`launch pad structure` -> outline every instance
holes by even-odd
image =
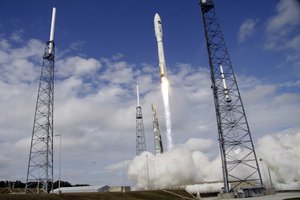
[[[154,148],[156,156],[158,154],[162,154],[163,152],[163,146],[161,134],[160,130],[159,125],[157,114],[156,106],[153,103],[151,106],[152,110],[153,120],[153,124],[154,140]]]
[[[264,188],[258,163],[246,115],[236,79],[221,29],[217,18],[214,4],[212,0],[198,0],[202,11],[202,16],[207,46],[211,77],[213,94],[216,114],[218,133],[218,137],[221,157],[224,186],[224,193],[229,193],[241,190],[250,195],[257,196],[261,194]]]
[[[54,93],[54,65],[55,55],[54,32],[55,18],[56,12],[56,8],[53,8],[52,17],[50,36],[50,40],[46,42],[40,78],[35,112],[33,126],[31,143],[29,157],[27,174],[25,190],[26,194],[37,182],[37,191],[38,193],[41,186],[42,192],[46,193],[53,189],[53,115]]]
[[[136,155],[140,155],[142,152],[146,151],[146,143],[144,129],[143,116],[142,111],[142,107],[140,106],[139,97],[139,89],[138,85],[136,85],[137,97],[136,117]]]

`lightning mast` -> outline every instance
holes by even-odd
[[[136,116],[136,155],[140,155],[143,151],[146,151],[146,144],[144,130],[143,118],[142,111],[142,107],[140,106],[139,97],[139,89],[138,85],[136,85],[137,95],[137,99]]]
[[[155,154],[159,154],[163,153],[163,147],[161,135],[159,125],[157,114],[156,107],[153,103],[152,106],[153,122],[154,139],[154,144]]]
[[[25,190],[27,193],[29,189],[33,187],[33,185],[37,183],[37,191],[38,193],[41,186],[43,192],[48,192],[53,189],[53,113],[54,91],[54,66],[55,54],[54,33],[55,19],[56,13],[56,9],[54,6],[52,13],[51,29],[50,34],[50,39],[45,45],[45,49],[43,57],[43,61],[40,78],[35,112],[33,126],[32,136],[30,149],[28,166]]]
[[[212,84],[218,131],[218,137],[220,148],[224,185],[224,192],[227,193],[240,189],[250,188],[251,193],[262,192],[263,186],[261,175],[249,127],[244,108],[231,62],[220,26],[217,18],[214,4],[212,0],[199,0],[199,4],[201,8],[206,39],[208,52],[211,75]]]

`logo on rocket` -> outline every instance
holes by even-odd
[[[158,13],[156,13],[154,19],[154,24],[155,34],[157,42],[158,48],[158,56],[159,60],[160,74],[160,78],[165,77],[167,78],[166,64],[164,54],[163,43],[162,36],[163,38],[162,25],[161,19]]]

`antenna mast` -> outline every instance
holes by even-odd
[[[55,55],[54,32],[56,9],[54,6],[52,16],[50,36],[50,41],[46,42],[45,47],[39,85],[34,118],[29,158],[26,182],[25,191],[26,193],[29,190],[34,191],[31,189],[37,188],[37,194],[41,187],[41,191],[46,193],[53,189],[53,114],[54,92],[54,65]]]

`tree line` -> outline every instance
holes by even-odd
[[[25,188],[26,183],[23,183],[23,182],[19,180],[13,181],[2,181],[4,180],[0,181],[0,188]],[[60,187],[69,187],[86,186],[90,186],[87,184],[78,184],[72,185],[70,182],[66,181],[60,181]],[[30,188],[36,188],[38,184],[38,182],[29,182]],[[59,182],[58,180],[53,183],[53,189],[54,189],[58,188],[59,184]]]

